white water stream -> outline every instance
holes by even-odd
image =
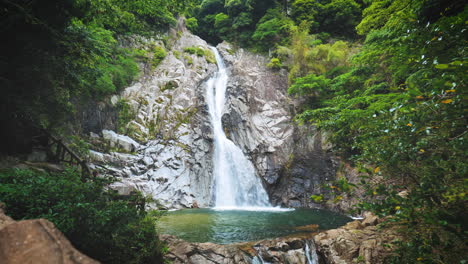
[[[260,180],[256,177],[254,166],[246,157],[240,148],[227,138],[222,126],[222,118],[225,102],[228,74],[226,67],[217,49],[212,48],[215,55],[218,67],[218,72],[211,78],[207,82],[207,100],[214,136],[214,153],[213,158],[214,172],[214,180],[213,184],[215,203],[215,209],[228,210],[234,209],[247,210],[254,210],[277,209],[272,207],[269,201],[268,196]]]

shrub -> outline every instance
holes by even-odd
[[[279,69],[283,66],[281,62],[278,58],[272,58],[270,62],[270,63],[267,64],[268,67],[274,69]]]
[[[152,67],[155,68],[157,67],[166,56],[167,53],[166,53],[165,49],[159,46],[156,46],[153,50]]]
[[[188,48],[184,48],[184,52],[191,54],[195,54],[197,50],[195,47],[186,47]]]
[[[120,199],[114,191],[103,188],[111,182],[107,179],[97,178],[87,181],[82,181],[79,173],[74,170],[67,170],[61,173],[50,173],[19,169],[0,170],[0,199],[6,206],[6,210],[9,215],[16,219],[46,218],[55,224],[65,235],[77,249],[91,257],[105,263],[161,263],[161,244],[157,237],[155,226],[155,213],[146,212],[141,204],[147,200],[140,194],[136,193],[131,195],[124,200]]]
[[[186,19],[186,25],[188,29],[192,32],[195,32],[197,30],[198,26],[198,20],[195,18],[194,17]]]

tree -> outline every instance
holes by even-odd
[[[257,41],[257,45],[261,50],[265,51],[272,48],[276,45],[283,45],[287,44],[290,40],[290,33],[293,26],[293,22],[286,17],[280,10],[278,7],[273,9],[269,9],[265,15],[259,21],[256,26],[256,30],[252,36],[253,40]]]

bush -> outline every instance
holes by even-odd
[[[78,172],[74,170],[67,170],[62,173],[51,174],[29,170],[16,169],[0,170],[0,199],[6,206],[7,213],[15,219],[46,218],[55,224],[65,235],[77,249],[91,257],[105,263],[160,263],[162,258],[160,252],[161,244],[157,237],[155,226],[155,213],[146,212],[141,204],[147,200],[140,194],[133,194],[122,201],[114,191],[103,188],[111,182],[106,179],[97,178],[92,181],[83,182]]]
[[[270,63],[267,64],[267,67],[274,69],[279,69],[283,66],[281,62],[278,58],[272,58],[270,62]]]
[[[197,50],[195,47],[186,47],[188,48],[184,48],[184,52],[191,54],[195,54]]]
[[[195,18],[194,17],[186,19],[186,25],[188,29],[192,32],[195,32],[197,30],[198,26],[198,20]]]
[[[156,46],[153,50],[152,67],[155,68],[159,65],[166,56],[167,54],[164,48],[160,47],[161,46]]]

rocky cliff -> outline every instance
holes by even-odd
[[[111,146],[111,151],[107,152],[91,151],[91,157],[96,168],[107,174],[119,177],[121,181],[112,186],[124,194],[136,189],[154,197],[165,208],[179,208],[197,206],[208,206],[210,201],[211,175],[211,131],[204,97],[205,95],[203,83],[216,69],[216,65],[210,60],[208,43],[191,34],[182,27],[173,36],[166,48],[170,51],[157,68],[148,72],[137,82],[123,91],[119,97],[112,98],[113,103],[124,102],[129,105],[134,118],[126,126],[127,136],[120,135],[112,131],[103,130],[100,139]],[[206,54],[202,56],[185,52],[189,47],[203,50]]]
[[[118,176],[122,180],[112,186],[124,194],[134,189],[141,190],[157,199],[164,208],[207,207],[212,201],[211,193],[212,173],[212,133],[205,97],[205,82],[217,69],[208,44],[190,33],[181,24],[177,32],[172,32],[172,39],[165,44],[161,42],[156,44],[166,46],[168,54],[158,67],[146,71],[139,81],[111,100],[114,104],[124,101],[129,105],[134,117],[126,126],[126,136],[106,130],[92,136],[98,141],[105,141],[110,147],[107,152],[96,149],[90,153],[96,168],[107,174]],[[242,49],[232,47],[227,43],[221,43],[217,47],[229,68],[230,76],[227,89],[227,94],[223,125],[228,137],[244,151],[256,168],[257,176],[261,178],[273,204],[289,207],[324,207],[309,199],[312,194],[327,194],[323,185],[334,180],[340,163],[338,159],[332,156],[325,137],[310,127],[299,127],[293,120],[298,102],[287,95],[287,71],[268,69],[266,57],[254,54]],[[202,53],[190,53],[190,49],[202,50]],[[343,207],[332,205],[338,209]]]
[[[335,175],[338,162],[334,159],[329,151],[331,146],[322,135],[311,128],[298,126],[293,120],[298,102],[287,95],[287,74],[285,70],[278,71],[270,69],[266,66],[268,62],[266,57],[253,54],[242,49],[233,50],[227,43],[222,43],[218,47],[231,70],[231,77],[228,84],[229,93],[223,122],[230,138],[244,150],[256,167],[258,176],[262,178],[272,201],[275,205],[290,207],[321,207],[310,199],[311,194],[320,194],[324,192],[322,185],[335,179]]]

